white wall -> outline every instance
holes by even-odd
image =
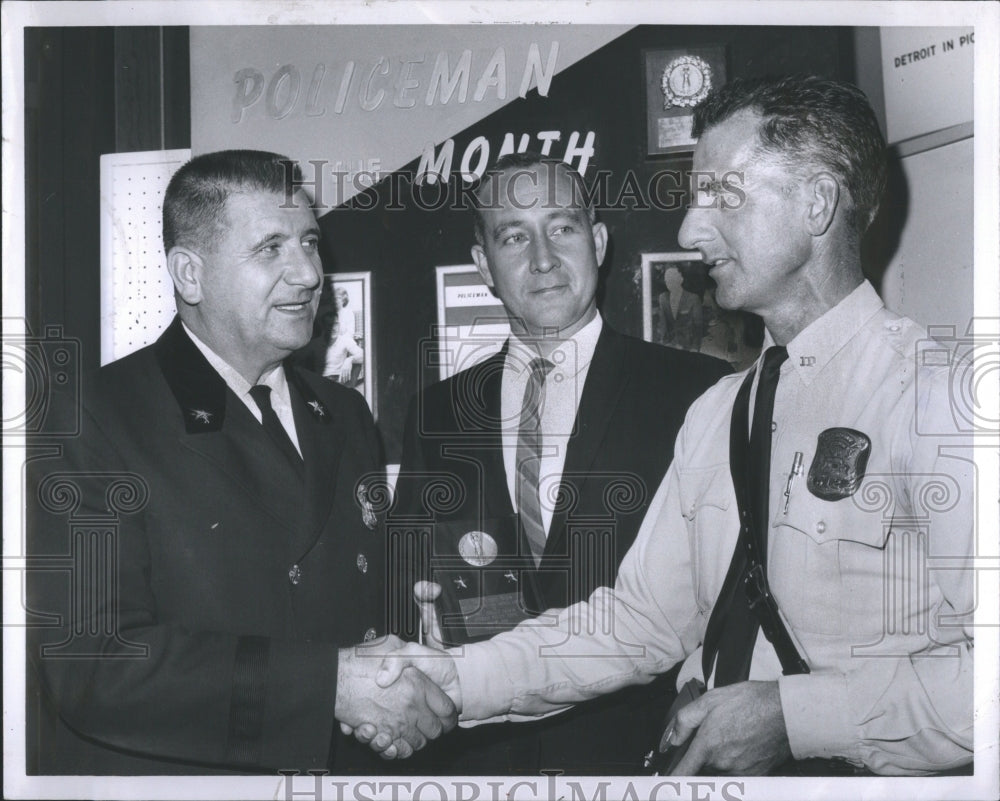
[[[973,312],[973,138],[904,157],[901,162],[909,190],[909,208],[898,247],[885,274],[882,285],[882,295],[888,306],[926,325],[955,325],[960,333],[964,332]]]
[[[968,124],[963,132],[958,124],[962,115],[938,120],[945,131],[931,132],[903,142],[893,150],[907,182],[908,212],[902,226],[898,246],[891,257],[881,283],[881,294],[889,307],[925,325],[954,325],[962,334],[973,314],[973,137],[953,141],[957,136],[971,134]],[[892,105],[899,117],[900,79],[891,57],[888,61],[889,75],[881,48],[897,41],[896,31],[860,26],[854,32],[855,64],[858,85],[869,96],[884,132],[886,125],[886,105]],[[942,52],[937,67],[947,61],[949,68],[933,78],[962,85],[967,118],[971,119],[971,96],[963,91],[972,85],[971,63],[967,57],[971,48],[963,46],[962,69],[952,69],[956,51]],[[928,28],[925,34],[908,27],[907,36],[936,41],[951,38],[949,29]],[[939,84],[936,92],[926,92],[924,104],[933,112],[932,97],[951,91]],[[923,115],[923,128],[934,128],[933,116]],[[909,132],[919,130],[910,125]],[[888,127],[899,129],[899,123]]]

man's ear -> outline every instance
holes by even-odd
[[[177,294],[187,305],[195,305],[201,302],[202,296],[201,276],[204,268],[204,264],[200,256],[194,251],[182,246],[174,246],[167,255],[167,268],[173,282]]]
[[[602,222],[595,222],[592,227],[597,263],[600,267],[603,263],[606,252],[608,237],[606,225]]]
[[[478,244],[474,244],[471,249],[471,254],[476,267],[486,285],[492,290],[494,287],[494,281],[489,266],[487,257],[482,246]]]
[[[839,204],[840,187],[835,177],[830,172],[820,172],[810,179],[807,198],[808,204],[805,221],[808,232],[813,236],[821,236],[826,233],[833,221]]]

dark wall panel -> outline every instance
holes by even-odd
[[[26,307],[29,327],[38,334],[48,325],[63,325],[65,335],[81,339],[83,369],[97,367],[100,357],[100,156],[106,153],[190,147],[190,93],[187,28],[52,28],[25,29]]]
[[[66,334],[83,340],[83,367],[95,367],[99,360],[100,260],[99,155],[115,151],[115,121],[113,88],[114,38],[110,28],[26,29],[25,34],[26,107],[25,112],[26,175],[26,260],[28,324],[36,334],[46,325],[62,324]]]
[[[159,54],[162,33],[159,28],[139,27],[135,28],[116,28],[114,40],[115,66],[116,151],[122,153],[164,148],[162,142],[161,65]]]
[[[191,102],[189,29],[185,27],[165,27],[160,29],[162,33],[163,126],[163,149],[189,148],[191,144]]]

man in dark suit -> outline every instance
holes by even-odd
[[[660,347],[618,334],[603,322],[596,305],[598,272],[606,250],[607,231],[584,198],[580,176],[563,163],[530,153],[502,157],[476,192],[476,241],[471,254],[485,282],[504,304],[513,333],[497,355],[421,392],[410,407],[390,536],[400,558],[414,565],[414,576],[441,584],[446,641],[473,640],[513,626],[518,619],[586,599],[597,586],[614,584],[619,563],[631,545],[652,496],[670,464],[674,439],[690,403],[728,371],[726,363],[695,354]],[[618,694],[539,723],[480,727],[435,744],[413,763],[414,771],[491,774],[529,774],[552,768],[572,774],[618,774],[635,772],[667,707],[671,684],[666,680]],[[400,611],[405,623],[414,613],[412,606]]]
[[[177,318],[155,344],[103,368],[84,383],[80,403],[53,413],[54,430],[75,430],[55,455],[33,463],[31,504],[29,606],[35,622],[29,637],[29,661],[42,689],[33,700],[38,718],[30,773],[146,774],[327,768],[339,773],[371,773],[382,764],[337,731],[337,722],[355,724],[373,714],[384,720],[404,753],[454,725],[454,707],[420,672],[411,673],[401,693],[380,691],[370,679],[375,653],[399,641],[384,635],[384,529],[374,510],[380,479],[379,445],[370,412],[359,394],[282,363],[310,338],[322,281],[318,227],[296,167],[278,155],[253,151],[228,151],[197,156],[172,177],[164,202],[164,244],[178,308]]]

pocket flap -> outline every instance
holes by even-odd
[[[873,519],[859,508],[852,496],[836,500],[824,500],[813,495],[801,482],[789,495],[787,512],[779,513],[772,518],[775,527],[786,526],[796,529],[818,543],[834,541],[849,541],[878,548],[884,547],[889,527]]]
[[[701,507],[712,507],[726,512],[735,501],[731,476],[728,464],[724,463],[713,467],[680,471],[679,476],[679,492],[681,503],[681,513],[689,521],[693,521]]]

